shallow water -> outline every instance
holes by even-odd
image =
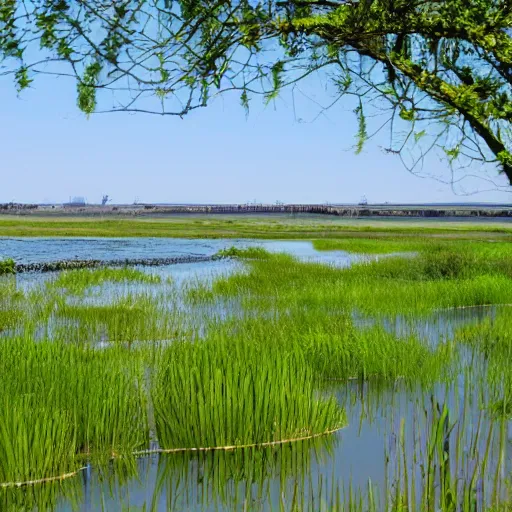
[[[487,433],[500,427],[481,411],[478,386],[467,386],[485,376],[485,362],[479,359],[473,364],[469,355],[463,359],[466,368],[453,385],[445,386],[436,385],[429,389],[412,388],[399,381],[393,384],[349,382],[326,383],[346,409],[348,425],[336,434],[311,442],[302,442],[252,453],[244,451],[198,455],[165,455],[140,458],[133,467],[103,472],[91,466],[76,478],[56,490],[58,501],[48,500],[47,509],[60,511],[175,510],[280,510],[291,510],[296,495],[303,501],[297,510],[328,510],[329,498],[339,491],[346,494],[350,486],[366,494],[370,480],[383,503],[396,485],[401,485],[404,476],[403,459],[405,449],[409,476],[416,474],[418,481],[421,470],[413,455],[420,459],[427,450],[426,437],[428,421],[443,404],[448,405],[453,414],[451,421],[465,422],[466,426],[460,437],[456,428],[447,437],[454,445],[460,442],[461,454],[456,458],[461,467],[454,467],[453,472],[462,481],[468,480],[475,462],[474,453],[482,453],[489,438],[490,460],[487,473],[480,483],[476,510],[482,510],[498,473],[502,487],[497,491],[503,497],[508,496],[504,482],[512,467],[511,455],[497,435]],[[67,239],[0,239],[0,257],[11,257],[23,263],[69,259],[100,259],[162,257],[185,255],[211,255],[223,248],[257,246],[276,252],[287,252],[305,260],[347,266],[363,257],[342,252],[316,252],[310,242],[289,241],[143,239]],[[388,329],[403,335],[413,330],[432,345],[453,336],[456,328],[494,316],[497,308],[472,308],[465,310],[441,311],[415,322],[405,318],[378,320]],[[238,261],[222,260],[196,264],[181,264],[147,270],[180,285],[192,279],[207,281],[224,274],[244,270]],[[34,274],[17,277],[21,286],[28,287],[52,277]],[[41,492],[37,489],[29,490],[10,490],[17,501],[26,492]],[[357,317],[361,325],[372,325],[376,319]],[[509,447],[512,437],[507,421],[505,443]],[[127,288],[113,286],[109,293],[117,293]],[[259,471],[248,475],[249,467]],[[404,435],[400,436],[402,420]],[[322,496],[328,500],[322,505]]]
[[[456,408],[457,397],[460,393],[456,386],[446,389],[438,386],[430,392],[405,388],[400,385],[372,390],[370,385],[353,384],[339,386],[338,395],[347,408],[349,425],[336,434],[311,442],[296,443],[277,448],[259,450],[256,463],[254,452],[247,451],[212,453],[200,455],[161,455],[139,459],[131,472],[115,471],[105,475],[92,468],[82,473],[75,484],[74,500],[63,500],[55,510],[66,512],[77,509],[82,511],[111,510],[203,511],[264,510],[291,510],[296,495],[305,501],[297,510],[327,511],[330,498],[337,492],[347,495],[351,484],[354,493],[366,492],[370,483],[383,503],[394,485],[400,485],[400,468],[403,464],[403,450],[400,437],[401,420],[405,421],[404,431],[409,479],[414,473],[419,481],[420,467],[413,456],[420,449],[419,457],[424,457],[427,450],[426,439],[417,439],[425,429],[424,404],[446,403],[459,414],[450,421],[462,421],[462,410]],[[462,450],[459,467],[453,464],[452,471],[462,482],[470,479],[471,469],[485,449],[491,422],[480,418],[475,407],[468,414],[467,426],[461,438]],[[483,505],[493,490],[496,470],[506,475],[512,468],[510,453],[494,436],[491,443],[487,476],[478,482],[477,510],[484,510]],[[504,477],[498,494],[506,499],[507,490]],[[450,437],[454,450],[458,441],[456,429]],[[506,445],[512,441],[511,431],[506,431]],[[476,458],[470,454],[473,443],[476,447]],[[254,473],[248,474],[247,459]],[[498,460],[504,454],[501,468]]]
[[[64,260],[115,260],[151,258],[166,258],[184,256],[212,256],[221,250],[234,246],[238,248],[261,247],[271,252],[285,252],[291,254],[304,261],[312,261],[345,267],[356,261],[367,260],[367,256],[352,254],[342,251],[321,252],[314,249],[312,243],[307,241],[252,240],[242,239],[203,239],[125,238],[0,238],[0,259],[11,258],[18,263],[34,263]],[[226,259],[199,263],[185,263],[144,269],[164,278],[171,277],[178,285],[189,279],[210,280],[219,275],[223,275],[240,269],[240,262]],[[50,279],[51,275],[31,273],[17,276],[18,283],[24,288]]]
[[[356,325],[362,328],[367,328],[378,324],[382,326],[388,331],[402,337],[413,334],[425,341],[434,348],[447,339],[452,339],[460,327],[478,324],[486,319],[494,319],[499,312],[510,306],[504,305],[486,305],[464,308],[456,308],[439,310],[419,317],[403,316],[399,315],[393,318],[386,317],[374,318],[354,312],[352,316]]]
[[[12,258],[18,263],[27,263],[46,262],[60,260],[81,260],[85,259],[106,260],[146,258],[166,258],[178,256],[212,256],[220,250],[234,246],[239,248],[252,247],[262,247],[271,252],[288,252],[302,259],[342,265],[347,265],[361,257],[341,251],[324,252],[316,251],[310,242],[304,241],[295,241],[231,239],[215,239],[143,238],[0,238],[0,258]]]

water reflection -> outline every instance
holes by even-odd
[[[405,337],[412,334],[425,341],[432,347],[436,347],[445,340],[453,338],[461,327],[476,325],[487,319],[493,320],[502,311],[510,309],[508,305],[490,305],[464,308],[458,308],[444,309],[421,315],[404,315],[373,317],[355,311],[352,315],[355,325],[361,328],[367,328],[377,325],[381,325],[389,332],[401,337]]]
[[[311,242],[305,241],[258,240],[244,239],[192,239],[166,238],[33,238],[12,239],[0,237],[0,259],[6,257],[12,258],[19,263],[30,263],[47,262],[57,260],[81,260],[88,259],[103,260],[151,258],[166,258],[184,256],[211,256],[224,249],[234,246],[239,248],[254,247],[262,247],[271,252],[288,252],[303,260],[312,260],[341,265],[365,258],[361,255],[350,254],[343,251],[335,251],[321,252],[314,249]]]

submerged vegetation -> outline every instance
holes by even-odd
[[[79,507],[81,490],[73,476],[90,467],[121,485],[139,470],[147,454],[159,454],[157,493],[166,494],[166,510],[203,509],[216,502],[223,510],[420,511],[456,511],[505,510],[509,502],[508,481],[512,467],[506,433],[512,414],[511,307],[496,304],[512,304],[512,250],[508,243],[455,240],[394,240],[381,252],[387,255],[361,258],[348,267],[302,261],[287,254],[271,254],[259,248],[225,250],[222,255],[242,261],[236,272],[201,281],[167,279],[165,272],[143,269],[72,270],[50,275],[39,281],[7,275],[0,278],[0,402],[7,413],[0,417],[0,509],[5,510],[55,509],[59,493]],[[372,467],[382,464],[381,478],[360,475],[355,479],[334,465],[347,449],[344,441],[369,428],[379,440],[370,456]],[[318,249],[378,253],[377,241],[368,240],[315,242]],[[452,320],[459,307],[482,312],[457,326]],[[159,510],[160,498],[154,496],[146,509]],[[67,478],[57,490],[53,478]]]

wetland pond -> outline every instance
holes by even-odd
[[[484,272],[471,278],[431,279],[401,272],[416,255],[358,255],[342,251],[317,251],[309,241],[146,239],[26,238],[0,240],[0,259],[9,257],[22,264],[68,260],[211,256],[236,246],[240,257],[148,268],[81,270],[0,277],[0,364],[4,385],[0,395],[4,418],[0,422],[0,510],[111,511],[249,511],[498,511],[510,505],[512,377],[507,361],[512,352],[512,328],[509,319],[510,277]],[[430,259],[417,273],[433,264]]]

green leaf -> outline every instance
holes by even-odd
[[[241,104],[245,111],[247,116],[249,113],[249,98],[247,93],[247,89],[246,91],[245,88],[240,97],[240,100]]]
[[[89,114],[93,113],[96,107],[96,88],[98,80],[102,67],[98,61],[96,61],[86,66],[82,79],[79,81],[77,86],[78,98],[77,102],[79,107],[84,113]]]
[[[272,82],[273,90],[267,94],[265,98],[267,104],[278,96],[280,89],[283,84],[281,75],[284,71],[284,67],[285,63],[282,61],[278,61],[273,65],[271,69]]]
[[[444,150],[450,161],[451,162],[455,160],[459,155],[460,151],[460,147],[458,146],[453,147],[455,148],[444,148]]]
[[[28,87],[33,81],[33,79],[29,78],[28,73],[28,69],[25,67],[20,67],[15,73],[15,81],[17,85],[17,91],[20,92]]]
[[[360,154],[362,151],[365,143],[368,137],[367,132],[366,118],[365,118],[363,109],[363,105],[361,100],[359,100],[359,105],[354,111],[358,120],[358,128],[356,150],[355,154]]]
[[[416,117],[415,111],[412,109],[406,109],[403,105],[400,109],[400,111],[399,115],[401,119],[408,121],[413,121]]]
[[[426,135],[426,132],[427,131],[423,130],[419,132],[415,132],[414,135],[415,142],[417,142],[423,137]]]

